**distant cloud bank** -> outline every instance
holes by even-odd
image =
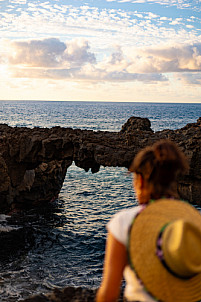
[[[168,81],[167,73],[179,73],[188,72],[192,74],[189,77],[185,75],[185,81],[192,84],[200,84],[201,60],[201,43],[196,43],[189,45],[172,45],[152,47],[132,48],[124,52],[118,45],[111,54],[99,60],[96,58],[96,54],[90,50],[89,42],[84,39],[74,39],[65,43],[56,38],[48,38],[39,40],[16,41],[4,40],[4,54],[0,58],[1,63],[5,62],[8,65],[13,77],[18,78],[38,78],[61,79],[71,79],[97,81],[128,82],[132,81],[153,82]]]

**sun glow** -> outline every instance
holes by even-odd
[[[8,78],[9,77],[9,73],[8,66],[4,64],[0,64],[0,74],[1,78],[4,77],[4,78]]]

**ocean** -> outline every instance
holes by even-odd
[[[100,285],[102,272],[106,234],[106,225],[112,215],[122,209],[137,205],[132,186],[132,179],[125,168],[113,167],[102,167],[98,173],[86,172],[73,164],[68,170],[63,186],[58,199],[47,207],[42,208],[38,211],[32,210],[26,213],[26,224],[28,225],[32,240],[28,240],[29,244],[13,251],[12,255],[5,255],[0,261],[0,302],[18,301],[31,295],[43,292],[47,292],[56,287],[73,286],[79,286],[91,288],[96,288]],[[14,127],[51,127],[56,126],[106,131],[120,131],[123,124],[132,116],[146,117],[150,119],[152,130],[157,131],[165,129],[178,129],[189,123],[195,123],[201,115],[201,104],[142,103],[86,102],[48,102],[20,101],[0,101],[0,123],[5,123]],[[5,222],[5,217],[0,214],[0,231]]]

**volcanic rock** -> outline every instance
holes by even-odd
[[[15,209],[24,209],[32,207],[37,204],[46,203],[56,198],[61,190],[68,167],[73,163],[88,172],[90,168],[93,174],[99,171],[100,166],[124,167],[128,168],[133,158],[140,149],[160,139],[168,138],[177,143],[187,156],[190,165],[190,169],[189,173],[179,179],[178,190],[182,198],[186,199],[195,204],[201,205],[201,123],[201,118],[195,123],[188,124],[183,128],[175,130],[166,130],[155,132],[151,129],[151,123],[147,118],[131,117],[122,127],[121,132],[109,132],[85,130],[57,127],[49,128],[40,128],[36,127],[32,129],[21,127],[13,128],[1,123],[0,127],[0,213],[6,213],[11,212]]]

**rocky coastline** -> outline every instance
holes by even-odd
[[[26,299],[22,302],[94,302],[95,300],[96,290],[91,289],[77,288],[72,287],[68,287],[62,290],[56,289],[54,290],[50,293],[45,295],[43,294],[37,295]],[[123,302],[122,298],[120,298],[119,302]]]
[[[122,127],[121,132],[107,132],[55,127],[50,129],[48,128],[13,128],[3,124],[0,125],[0,175],[1,179],[0,186],[0,214],[9,214],[12,220],[16,213],[50,204],[50,202],[56,199],[62,187],[63,183],[68,168],[74,162],[78,167],[82,168],[87,172],[90,168],[93,174],[99,171],[100,166],[124,167],[128,168],[135,154],[142,148],[160,139],[168,138],[177,143],[187,156],[190,165],[190,169],[188,173],[179,179],[178,192],[182,198],[188,200],[193,204],[201,206],[201,175],[200,171],[201,167],[201,118],[198,119],[196,123],[188,124],[183,128],[175,130],[166,130],[155,132],[151,129],[151,123],[147,118],[131,117]],[[38,295],[25,299],[24,302],[45,302],[76,301],[89,302],[93,301],[97,290],[81,288],[67,287],[63,289],[54,289],[51,293]],[[14,230],[16,241],[10,240],[11,233],[1,234],[1,242],[7,249],[8,245],[8,241],[16,247],[15,242],[28,247],[31,246],[33,241],[31,229],[27,228],[27,224],[23,222],[19,232]],[[122,302],[122,294],[119,301]],[[3,247],[2,251],[6,252]]]
[[[200,171],[201,165],[201,118],[198,119],[197,123],[188,124],[183,128],[175,130],[166,130],[155,132],[151,129],[151,123],[147,118],[131,117],[122,127],[121,132],[109,132],[85,130],[58,127],[50,128],[13,128],[1,123],[0,127],[0,213],[11,213],[16,210],[30,208],[45,203],[49,202],[57,197],[61,189],[68,167],[74,162],[76,166],[82,168],[87,172],[90,168],[93,174],[99,171],[100,166],[124,167],[128,168],[133,158],[138,151],[145,146],[150,144],[159,139],[169,138],[177,143],[187,156],[190,164],[190,170],[188,174],[179,179],[178,190],[182,198],[189,200],[191,203],[201,205],[201,175]]]

